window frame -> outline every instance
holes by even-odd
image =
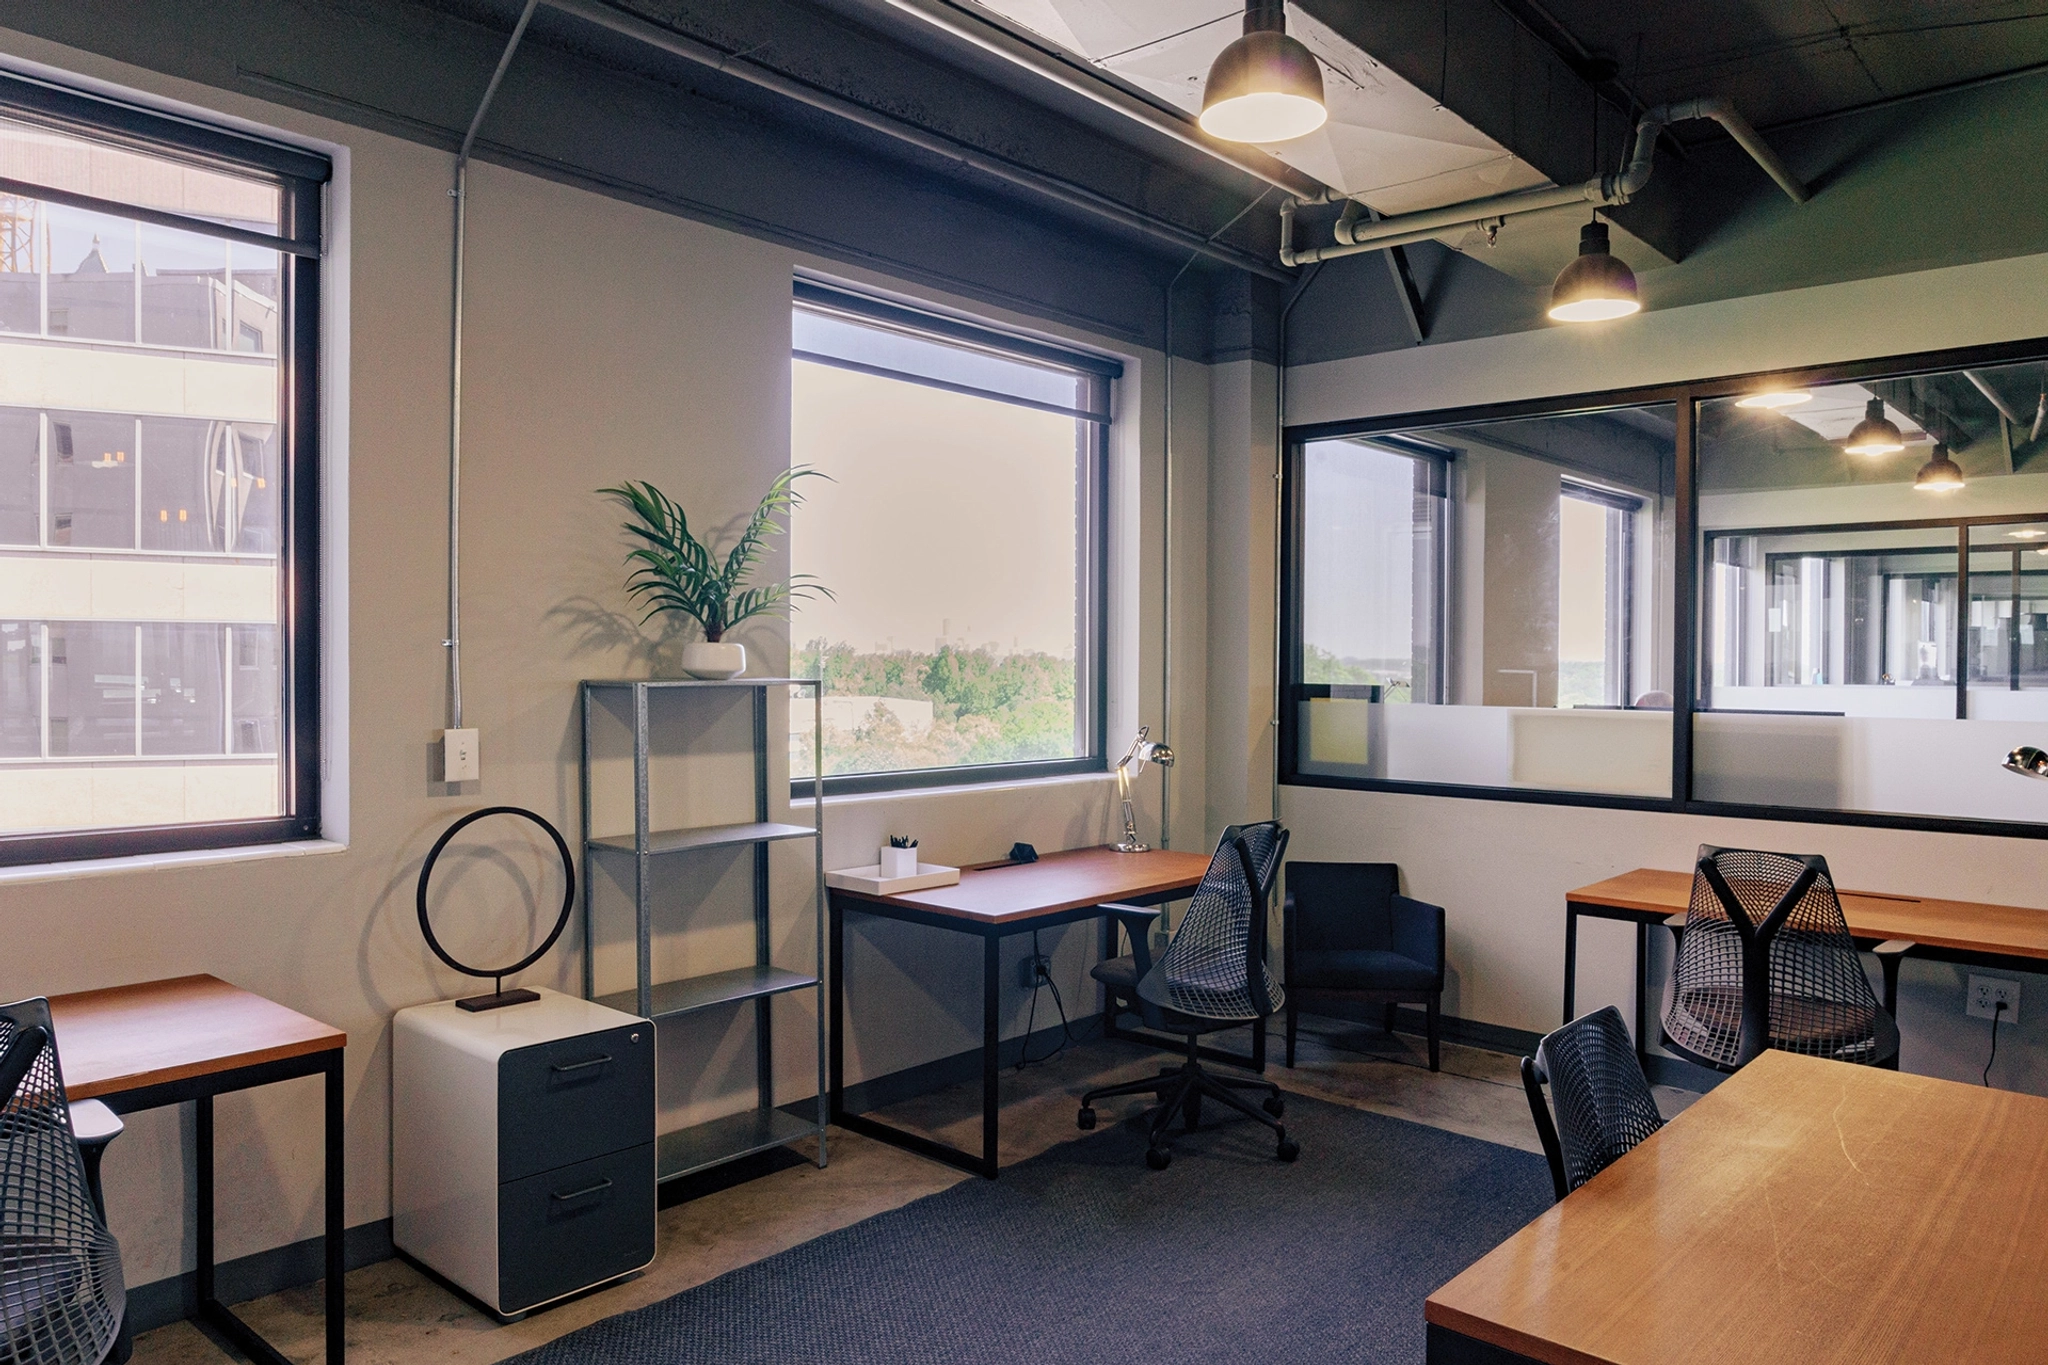
[[[279,230],[275,236],[1,177],[0,191],[277,250],[279,280],[278,413],[279,539],[279,668],[281,679],[278,753],[288,812],[257,819],[0,835],[0,867],[221,849],[318,839],[322,834],[320,360],[324,188],[333,174],[328,159],[304,149],[13,73],[0,73],[0,117],[200,168],[265,180],[280,191]]]
[[[883,368],[792,351],[790,357],[953,392],[961,392],[1071,416],[1088,426],[1087,469],[1076,478],[1081,535],[1076,564],[1077,670],[1075,695],[1086,752],[1071,758],[825,775],[821,786],[826,797],[978,786],[1107,772],[1110,489],[1110,437],[1115,408],[1115,384],[1124,374],[1120,362],[944,315],[924,311],[834,285],[799,277],[793,284],[792,306],[840,313],[854,320],[1030,362],[1078,371],[1095,385],[1091,404],[1102,416]],[[809,801],[814,795],[814,779],[790,777],[791,801]]]
[[[2012,341],[1779,369],[1765,369],[1678,382],[1290,426],[1283,431],[1279,675],[1279,782],[1284,785],[1538,804],[2048,840],[2048,823],[1821,809],[1699,799],[1692,795],[1691,754],[1704,614],[1698,574],[1704,545],[1696,505],[1698,405],[1769,387],[1806,387],[1933,374],[2013,363],[2048,362],[2048,335]],[[1668,798],[1526,789],[1304,773],[1298,767],[1299,702],[1316,693],[1301,682],[1302,454],[1307,442],[1337,438],[1380,436],[1505,420],[1560,416],[1662,404],[1674,405],[1676,433],[1673,566],[1670,576],[1673,680],[1672,793]],[[2015,513],[1938,519],[1939,525],[2040,522],[2040,514]],[[1818,529],[1846,531],[1866,528],[1847,522]]]
[[[1638,547],[1636,519],[1645,505],[1643,497],[1616,491],[1586,480],[1565,476],[1560,479],[1560,496],[1599,506],[1607,512],[1610,538],[1607,545],[1606,613],[1608,661],[1618,673],[1618,687],[1609,687],[1625,707],[1634,695],[1634,617]]]

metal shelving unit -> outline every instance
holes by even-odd
[[[662,1022],[714,1007],[753,1001],[755,1009],[757,1107],[659,1136],[656,1178],[665,1182],[806,1136],[816,1136],[818,1166],[826,1165],[825,910],[822,777],[814,772],[812,825],[769,821],[768,692],[773,687],[810,687],[814,712],[814,755],[822,752],[822,685],[815,679],[737,678],[715,681],[688,679],[585,680],[581,685],[583,843],[586,865],[601,856],[633,859],[637,976],[635,988],[601,995],[595,994],[592,877],[587,866],[582,881],[585,997],[656,1021],[659,1046]],[[663,831],[650,828],[650,707],[657,692],[748,689],[753,694],[754,820],[746,822]],[[753,847],[754,965],[667,981],[653,980],[653,884],[661,860],[735,845]],[[596,837],[591,832],[592,709],[601,693],[629,693],[631,703],[634,827],[632,835]],[[808,973],[771,963],[769,843],[810,838],[814,848],[816,960]],[[814,1123],[788,1114],[774,1104],[771,1012],[773,996],[800,990],[813,990],[817,1017],[817,1109]]]

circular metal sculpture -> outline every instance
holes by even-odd
[[[503,990],[502,977],[517,973],[535,964],[556,944],[566,928],[574,908],[576,883],[572,854],[561,833],[545,818],[530,810],[512,806],[494,806],[477,810],[458,819],[441,835],[423,862],[417,885],[417,910],[419,926],[428,946],[439,959],[453,969],[470,976],[493,979],[493,994],[457,1000],[458,1008],[473,1012],[538,1001],[538,994],[528,989]],[[550,837],[560,856],[566,886],[559,915],[543,942],[523,959],[504,967],[480,968],[463,963],[450,954],[435,935],[429,915],[428,896],[430,880],[440,855],[457,834],[472,824],[494,815],[518,816],[539,826]]]

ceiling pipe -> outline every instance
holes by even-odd
[[[1113,222],[1141,234],[1277,282],[1292,283],[1294,276],[1265,260],[1204,238],[1197,232],[1143,214],[1106,195],[1015,164],[900,119],[866,107],[697,40],[601,0],[545,0],[553,8],[614,33],[893,138],[995,178]]]
[[[1962,372],[1968,380],[1993,406],[2007,423],[2015,427],[2021,427],[2027,425],[2023,420],[2012,408],[1988,383],[1980,374],[1973,370],[1966,369]]]
[[[1272,156],[1209,136],[1188,115],[1159,106],[1108,77],[1097,68],[1047,50],[1004,27],[973,14],[946,0],[887,0],[895,8],[1054,83],[1090,101],[1129,117],[1180,143],[1215,158],[1263,182],[1311,203],[1335,194],[1318,181]]]
[[[1811,197],[1806,187],[1724,97],[1707,97],[1667,104],[1647,112],[1637,124],[1630,161],[1620,173],[1599,175],[1575,185],[1531,189],[1373,221],[1346,215],[1334,227],[1338,245],[1294,250],[1291,241],[1291,216],[1283,212],[1282,265],[1297,266],[1425,239],[1466,224],[1491,232],[1511,218],[1565,209],[1605,208],[1628,203],[1650,180],[1657,141],[1664,127],[1683,121],[1710,120],[1719,123],[1795,203],[1803,204]]]

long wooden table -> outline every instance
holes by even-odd
[[[1584,1186],[1430,1296],[1425,1305],[1429,1365],[1652,1365],[1754,1365],[2042,1359],[2048,1324],[2048,1099],[1768,1051]]]
[[[1895,1014],[1899,961],[1907,957],[1988,967],[1994,970],[2041,972],[2048,963],[2048,910],[1876,892],[1838,890],[1848,928],[1861,947],[1875,948],[1883,973],[1885,1008]],[[1636,1039],[1639,1055],[1648,1043],[1648,936],[1654,926],[1681,926],[1691,895],[1692,873],[1657,869],[1639,869],[1567,892],[1563,1006],[1563,1021],[1575,1018],[1578,919],[1583,915],[1635,924]]]
[[[1103,904],[1157,905],[1189,895],[1200,882],[1210,861],[1206,855],[1159,850],[1125,855],[1105,846],[1043,854],[1036,862],[963,869],[958,885],[896,895],[877,895],[835,888],[829,893],[829,998],[832,1021],[829,1045],[829,1120],[847,1129],[992,1179],[998,1175],[1000,944],[1003,937],[1100,917]],[[845,918],[850,913],[861,913],[982,938],[982,1152],[977,1155],[846,1109],[844,1084],[845,986]]]
[[[328,1365],[343,1365],[345,1355],[342,1062],[346,1033],[207,974],[52,997],[50,1005],[67,1095],[73,1099],[97,1098],[121,1114],[192,1101],[195,1107],[197,1295],[201,1314],[261,1365],[294,1365],[222,1303],[216,1296],[214,1096],[297,1077],[324,1077],[325,1149],[324,1223],[326,1354]]]

